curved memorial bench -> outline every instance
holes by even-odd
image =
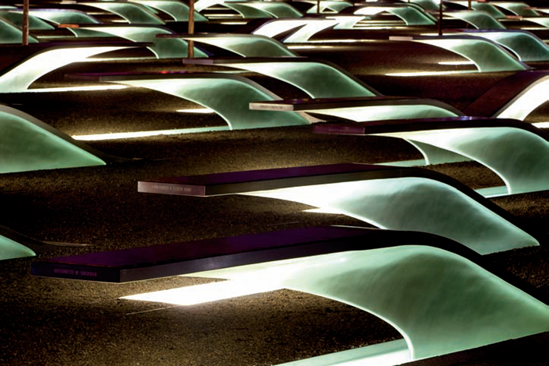
[[[423,120],[401,120],[359,123],[336,123],[315,124],[314,133],[361,135],[376,135],[401,138],[409,142],[421,152],[425,159],[426,164],[437,164],[472,159],[493,170],[506,184],[503,190],[488,189],[489,195],[516,194],[549,189],[549,136],[546,132],[526,123],[517,120],[486,118],[462,117],[458,118]]]
[[[529,67],[516,59],[505,49],[490,39],[483,37],[456,35],[450,35],[438,36],[390,37],[391,40],[400,41],[411,41],[418,42],[441,48],[455,53],[473,62],[477,68],[479,72],[519,71],[530,69]]]
[[[8,9],[4,10],[0,9],[0,20],[2,19],[6,20],[16,26],[21,28],[23,24],[23,12],[16,9]],[[55,28],[47,22],[29,13],[29,22],[28,26],[30,31],[35,31],[42,30],[40,31],[49,30],[54,30]],[[6,30],[2,28],[2,33],[6,32]],[[19,43],[21,43],[21,38],[19,38]]]
[[[222,3],[222,5],[238,12],[244,18],[299,18],[303,16],[299,11],[292,7],[290,3],[280,2],[249,1],[241,2],[234,2],[228,1]]]
[[[297,55],[282,44],[276,40],[266,36],[250,34],[198,34],[188,35],[184,34],[168,35],[159,35],[158,38],[182,38],[188,41],[200,42],[230,51],[240,56],[245,57],[297,57]]]
[[[167,15],[173,19],[173,21],[184,22],[189,21],[189,6],[185,3],[180,1],[164,0],[132,0],[130,1],[142,5],[144,5],[157,11],[159,11]],[[208,19],[196,11],[194,11],[194,22],[204,22],[208,21]]]
[[[507,16],[497,7],[491,2],[486,2],[472,1],[470,2],[472,10],[479,12],[483,12],[487,13],[496,19],[503,19]],[[469,5],[469,1],[457,1],[453,0],[447,2],[460,5],[462,8],[462,10],[467,9]]]
[[[439,118],[462,116],[464,114],[448,104],[432,99],[385,96],[376,96],[374,97],[348,97],[332,98],[279,100],[249,103],[249,108],[253,110],[296,112],[303,112],[325,120],[326,116],[335,117],[351,121],[360,122],[394,119]]]
[[[116,158],[100,152],[82,143],[77,141],[33,117],[16,109],[0,104],[0,173],[5,173],[40,170],[105,165],[109,162],[122,161],[126,159]]]
[[[250,71],[268,76],[283,81],[300,89],[313,98],[324,98],[382,96],[381,94],[342,68],[331,62],[318,59],[299,57],[284,58],[280,57],[247,57],[243,58],[210,58],[202,60],[189,59],[183,60],[183,64],[213,65],[229,67]]]
[[[518,59],[523,62],[528,62],[549,61],[549,47],[539,38],[530,32],[518,30],[484,30],[480,31],[466,31],[465,34],[489,39],[503,46],[517,56]]]
[[[171,30],[163,26],[123,24],[108,25],[106,24],[100,24],[96,25],[84,25],[70,28],[78,37],[80,31],[83,30],[86,32],[84,36],[96,36],[99,34],[107,34],[140,43],[148,43],[153,45],[147,47],[158,59],[171,58],[178,58],[187,57],[188,47],[188,43],[184,40],[180,38],[166,38],[156,37],[160,34],[175,34]],[[208,55],[198,48],[194,47],[194,57],[208,57]]]
[[[290,35],[283,39],[283,43],[305,43],[315,34],[321,31],[335,26],[339,24],[339,21],[331,18],[301,18],[297,19],[274,19],[263,24],[251,33],[253,34],[274,38],[291,30],[295,30]]]
[[[338,212],[386,229],[423,231],[451,238],[483,254],[539,244],[537,240],[523,229],[508,213],[464,185],[444,175],[420,168],[400,168],[376,165],[354,164],[338,164],[333,165],[298,167],[164,178],[138,182],[138,192],[202,197],[232,194],[239,194],[288,200]]]
[[[371,5],[357,6],[353,13],[353,14],[370,16],[379,14],[384,12],[389,13],[399,18],[408,26],[429,25],[433,25],[437,24],[437,20],[433,16],[426,12],[419,6],[412,3],[401,3],[397,4],[393,4]]]
[[[501,8],[510,12],[517,16],[534,17],[540,16],[540,14],[528,4],[523,2],[512,2],[492,1],[490,3],[497,7]]]
[[[544,103],[549,100],[547,89],[549,86],[549,73],[543,70],[537,71],[532,70],[515,73],[505,78],[500,81],[478,98],[464,110],[465,114],[473,116],[491,116],[501,118],[507,118],[523,120],[532,112]]]
[[[42,76],[56,69],[74,62],[82,61],[91,56],[107,52],[129,48],[143,47],[143,44],[124,42],[72,42],[70,43],[43,43],[31,44],[25,47],[15,47],[9,48],[6,57],[0,58],[0,93],[25,92],[33,82]],[[3,50],[8,50],[7,46],[3,46]]]
[[[94,281],[125,282],[185,274],[190,276],[248,280],[254,280],[269,288],[273,282],[281,287],[325,297],[348,304],[368,312],[384,320],[402,334],[403,339],[345,352],[346,361],[372,362],[373,358],[391,357],[395,363],[399,363],[428,358],[549,331],[549,306],[537,290],[505,272],[492,268],[484,262],[482,257],[455,242],[445,238],[418,232],[402,232],[351,227],[318,227],[181,243],[174,243],[156,246],[49,259],[32,263],[31,274],[41,276]]]
[[[32,257],[37,256],[35,255],[56,249],[59,249],[59,243],[47,243],[36,240],[21,234],[4,226],[0,225],[0,261],[19,258]],[[64,246],[72,246],[68,244],[61,244]]]
[[[459,19],[473,26],[478,29],[506,29],[506,27],[492,15],[488,12],[482,11],[449,11],[444,13],[444,14],[454,18]]]
[[[0,18],[0,45],[7,44],[21,44],[23,36],[21,29],[17,27],[10,22]],[[37,39],[29,35],[29,43],[38,43]]]
[[[79,2],[78,5],[88,6],[88,7],[101,9],[117,15],[124,19],[131,24],[139,24],[162,25],[164,24],[161,18],[145,7],[138,4],[130,2],[114,1],[105,2],[103,1],[95,1],[93,2]]]
[[[306,118],[294,112],[253,111],[249,109],[249,103],[254,100],[263,100],[267,101],[280,99],[278,96],[249,79],[238,75],[230,74],[174,72],[169,73],[159,72],[161,73],[137,74],[128,73],[112,74],[76,74],[71,77],[83,80],[94,80],[147,88],[192,101],[212,110],[224,119],[228,123],[228,128],[222,127],[218,128],[208,127],[201,129],[193,129],[193,132],[197,132],[217,130],[228,130],[280,127],[287,126],[306,125],[310,123]]]

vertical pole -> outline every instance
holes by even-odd
[[[189,36],[190,35],[194,34],[194,0],[189,0],[188,32]],[[194,41],[190,40],[188,42],[188,58],[194,58]]]
[[[472,9],[472,0],[468,0],[468,10],[471,11]]]
[[[317,15],[320,14],[320,1],[322,0],[317,0]]]
[[[30,0],[24,0],[23,7],[23,13],[22,34],[22,45],[26,47],[29,43],[29,14]]]
[[[439,11],[438,28],[438,35],[441,36],[442,36],[442,27],[443,9],[443,0],[440,0],[439,7]]]

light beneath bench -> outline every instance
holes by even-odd
[[[71,136],[73,139],[83,141],[97,141],[121,139],[141,138],[165,135],[173,135],[219,131],[228,131],[230,130],[229,126],[215,126],[211,127],[190,128],[180,129],[160,130],[132,132],[114,133],[83,135],[77,135]]]
[[[274,291],[282,289],[280,285],[261,280],[229,280],[200,285],[185,287],[121,297],[121,299],[143,301],[157,302],[185,306],[195,305],[250,295],[261,293]]]

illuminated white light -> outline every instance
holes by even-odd
[[[261,280],[230,280],[201,285],[191,286],[155,292],[134,295],[122,297],[121,299],[145,301],[158,302],[177,305],[188,306],[217,301],[266,292],[279,290],[283,288],[279,284]]]
[[[59,92],[83,91],[94,91],[113,90],[117,90],[129,88],[128,86],[120,85],[98,85],[96,86],[88,86],[70,87],[48,88],[27,89],[26,92],[33,93]]]
[[[527,88],[523,91],[514,99],[500,111],[495,115],[500,118],[511,118],[523,120],[532,112],[541,105],[549,100],[548,96],[549,88],[549,79],[543,78],[532,84],[532,87]]]
[[[549,128],[549,122],[540,122],[536,123],[533,123],[533,125],[539,128]]]
[[[214,127],[188,128],[182,129],[159,130],[149,131],[114,133],[83,135],[73,135],[72,138],[76,140],[85,141],[94,141],[107,140],[124,139],[139,138],[166,135],[172,135],[207,132],[220,131],[230,131],[230,126],[216,126]]]
[[[475,70],[461,70],[457,71],[443,71],[421,72],[412,72],[394,73],[390,73],[384,74],[387,76],[406,77],[421,76],[442,75],[448,74],[469,73],[476,73],[479,71]]]
[[[475,64],[471,61],[449,61],[445,62],[438,62],[439,65],[459,66],[464,65],[473,65]]]
[[[200,114],[211,114],[215,113],[214,111],[208,108],[199,108],[195,109],[184,109],[176,110],[176,112],[181,113]]]
[[[313,209],[308,209],[303,211],[303,212],[312,213],[331,214],[345,214],[341,211],[336,209],[326,208],[317,208]]]

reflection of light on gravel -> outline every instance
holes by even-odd
[[[39,93],[60,92],[83,91],[95,91],[112,90],[116,90],[125,89],[129,86],[119,85],[98,85],[96,86],[88,86],[70,87],[50,88],[46,88],[28,89],[24,92],[33,93]]]
[[[391,73],[387,73],[384,75],[389,76],[407,77],[422,76],[443,75],[451,74],[468,73],[478,73],[478,71],[476,70],[462,70],[458,71],[441,71],[423,72],[419,72],[417,71],[413,72]]]
[[[196,133],[218,131],[226,131],[230,130],[230,126],[215,126],[213,127],[187,128],[183,129],[158,130],[150,131],[129,132],[117,133],[94,134],[90,135],[75,135],[71,136],[73,139],[81,141],[95,141],[106,140],[125,139],[149,137],[164,135],[175,135],[192,133]]]
[[[213,114],[214,112],[214,111],[208,108],[199,108],[195,109],[182,109],[176,110],[176,112],[181,113],[201,114]]]

